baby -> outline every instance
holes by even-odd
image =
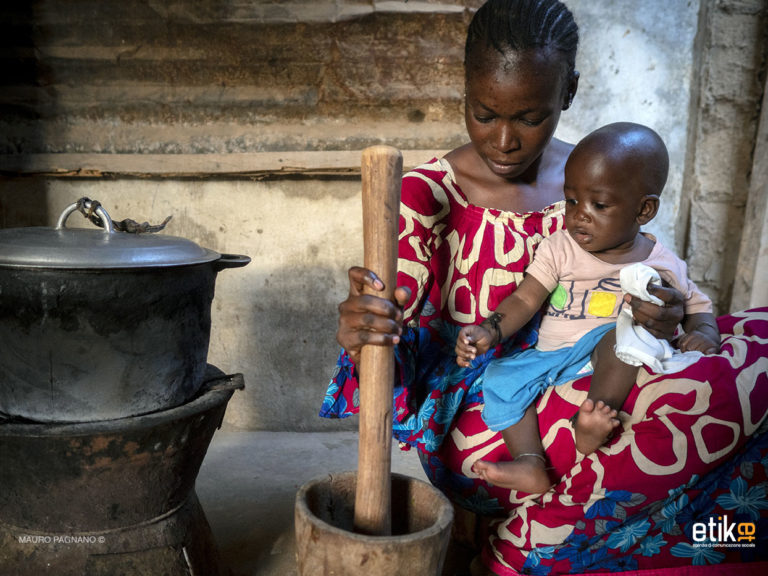
[[[491,362],[484,375],[484,420],[491,430],[500,430],[513,460],[505,462],[477,461],[472,469],[489,483],[530,493],[544,493],[550,486],[534,401],[548,387],[593,373],[588,396],[573,419],[576,449],[586,455],[598,449],[619,425],[618,412],[636,380],[639,361],[629,365],[616,357],[616,322],[622,303],[619,272],[628,265],[640,262],[654,269],[662,279],[685,296],[684,334],[676,343],[681,352],[719,353],[720,337],[710,301],[687,277],[686,264],[639,227],[654,219],[659,207],[659,198],[667,179],[669,160],[665,144],[653,130],[635,123],[617,123],[604,126],[585,137],[573,150],[565,166],[565,229],[542,240],[524,278],[513,294],[502,301],[492,315],[480,324],[462,328],[456,343],[457,364],[468,367],[474,358],[521,329],[549,299],[536,347]]]

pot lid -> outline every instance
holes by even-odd
[[[65,223],[71,213],[81,208],[81,202],[66,207],[55,228],[43,227],[9,228],[0,230],[0,267],[102,269],[178,266],[211,262],[222,257],[219,253],[203,248],[190,240],[174,236],[148,233],[138,234],[116,231],[109,216],[103,208],[95,202],[93,212],[98,215],[104,228],[98,229],[66,228]]]

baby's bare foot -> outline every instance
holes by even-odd
[[[493,485],[505,488],[512,489],[532,494],[541,494],[548,491],[551,485],[546,469],[544,458],[529,454],[520,456],[512,461],[498,462],[491,462],[479,460],[473,465],[472,470],[487,482]]]
[[[604,444],[615,428],[619,426],[618,413],[600,399],[595,404],[591,399],[587,399],[581,405],[574,425],[575,431],[575,444],[578,451],[585,455],[591,454]]]

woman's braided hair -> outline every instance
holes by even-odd
[[[574,70],[578,39],[578,27],[569,9],[559,0],[489,0],[476,12],[469,26],[465,48],[465,66],[469,63],[474,52],[492,47],[502,54],[512,51],[541,48],[550,48],[559,51],[568,67],[569,74]]]

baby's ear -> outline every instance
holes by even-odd
[[[637,219],[640,225],[643,225],[651,221],[657,215],[660,200],[658,195],[650,194],[643,197],[639,213]]]

